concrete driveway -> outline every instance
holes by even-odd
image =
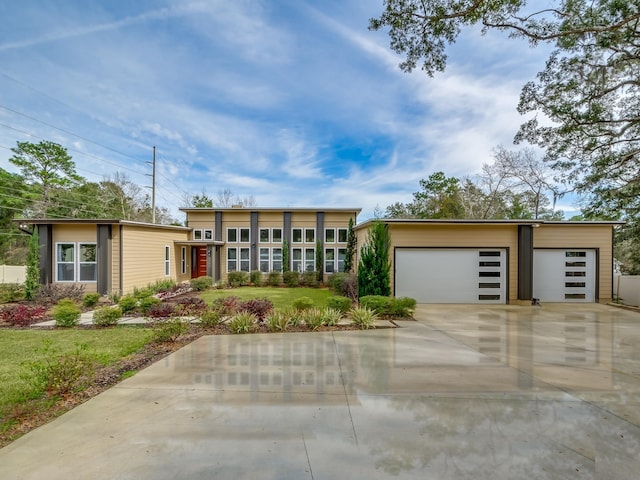
[[[218,336],[204,337],[61,417],[0,450],[0,479],[193,479],[328,479],[345,478],[388,479],[638,479],[640,466],[640,314],[601,305],[544,305],[540,307],[430,305],[417,308],[417,322],[402,322],[401,328],[358,332]]]

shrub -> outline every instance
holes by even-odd
[[[90,308],[96,306],[98,303],[100,298],[100,294],[95,292],[91,293],[88,293],[84,295],[82,303],[84,307]]]
[[[332,308],[327,308],[322,311],[323,324],[329,326],[333,326],[338,324],[342,317],[344,313],[339,310]]]
[[[376,295],[387,296],[391,294],[390,281],[390,266],[389,253],[391,240],[388,228],[381,220],[375,220],[369,229],[367,242],[360,249],[358,269],[357,270],[359,293],[359,297],[370,295]]]
[[[133,294],[134,297],[139,300],[144,298],[151,297],[156,292],[150,287],[140,288],[134,287]]]
[[[256,322],[258,318],[253,314],[249,312],[244,311],[236,314],[233,317],[228,323],[230,330],[234,333],[239,334],[244,333],[248,333]]]
[[[250,283],[254,286],[260,286],[262,283],[262,273],[258,270],[252,270],[250,274]]]
[[[175,315],[175,308],[173,304],[167,303],[157,303],[149,306],[146,312],[146,316],[153,318],[164,318],[171,317]]]
[[[377,319],[377,315],[371,310],[365,307],[357,307],[350,311],[349,315],[353,324],[357,326],[361,329],[366,329],[373,328]]]
[[[312,330],[316,330],[323,325],[324,320],[323,311],[317,308],[311,308],[303,311],[303,315],[304,323]]]
[[[122,316],[122,309],[118,306],[107,306],[96,309],[93,314],[93,324],[97,326],[111,326],[116,325],[118,321]]]
[[[19,304],[7,306],[0,310],[0,319],[12,326],[21,327],[25,327],[44,320],[45,318],[47,308],[44,306],[35,306]]]
[[[351,299],[343,296],[333,296],[328,298],[327,303],[328,307],[335,309],[343,313],[347,312],[351,309],[352,305]]]
[[[300,276],[298,272],[291,271],[287,271],[283,273],[283,281],[286,286],[291,288],[299,286]]]
[[[206,304],[204,300],[200,298],[196,297],[190,297],[179,299],[175,304],[177,313],[181,315],[198,315],[206,309]]]
[[[355,303],[358,299],[358,277],[354,274],[348,274],[345,278],[342,287],[342,293],[345,297],[350,298]]]
[[[71,299],[79,303],[82,302],[84,294],[84,285],[68,284],[48,284],[40,287],[39,291],[35,298],[35,302],[51,305],[56,304],[61,300],[66,298]]]
[[[411,317],[416,306],[416,300],[412,298],[406,297],[402,297],[398,298],[393,298],[390,304],[388,314],[395,317]]]
[[[361,307],[370,309],[379,315],[386,314],[389,310],[391,299],[392,298],[384,296],[376,295],[370,295],[361,297],[359,303]]]
[[[247,272],[241,271],[234,271],[228,273],[227,279],[229,286],[233,288],[242,286],[247,284],[249,279]]]
[[[337,272],[330,275],[327,280],[327,284],[330,289],[337,294],[342,295],[343,286],[345,279],[348,274],[343,272]]]
[[[201,291],[205,290],[213,285],[213,279],[208,276],[202,276],[190,280],[190,287],[197,291]]]
[[[189,327],[188,323],[180,319],[175,318],[168,320],[155,322],[153,326],[153,335],[152,340],[157,343],[175,342],[179,337],[187,332]]]
[[[291,323],[290,317],[282,312],[272,311],[267,314],[265,318],[265,322],[268,327],[270,331],[278,331],[285,332]]]
[[[121,297],[118,303],[123,313],[128,313],[133,311],[137,308],[138,301],[136,298],[130,295],[126,295]]]
[[[78,325],[81,314],[81,308],[71,299],[61,299],[52,311],[52,316],[55,321],[56,326],[61,327],[72,327]]]
[[[13,302],[21,300],[25,298],[25,292],[24,285],[17,283],[7,283],[3,284],[0,284],[0,303],[4,303]]]
[[[267,281],[268,285],[272,287],[276,287],[280,285],[282,281],[282,274],[281,276],[280,272],[277,272],[273,271],[275,272],[270,272],[268,275]]]
[[[161,300],[157,298],[152,296],[147,296],[149,297],[144,297],[139,300],[138,306],[143,315],[147,315],[152,307],[161,303]],[[171,308],[173,309],[173,305]]]
[[[299,285],[304,286],[315,287],[318,285],[317,272],[313,271],[305,271],[299,278]]]
[[[294,326],[298,326],[302,324],[303,320],[303,310],[298,310],[292,307],[285,309],[281,312],[289,321],[289,325]]]
[[[217,310],[219,310],[222,315],[233,315],[239,311],[240,302],[240,298],[236,296],[228,296],[216,299],[213,303],[213,307]]]
[[[304,310],[312,308],[314,305],[314,303],[312,299],[308,297],[304,296],[297,298],[292,301],[292,307],[296,310]]]
[[[155,283],[148,286],[147,289],[153,291],[153,293],[165,292],[173,289],[177,285],[173,279],[164,279],[162,280],[157,280]]]
[[[256,299],[252,299],[244,301],[239,304],[239,310],[247,312],[254,314],[259,322],[261,322],[269,312],[273,310],[273,303],[269,299],[263,298]]]
[[[201,313],[200,318],[200,323],[202,327],[209,328],[214,327],[220,324],[222,316],[219,310],[213,309],[207,309]]]
[[[87,352],[87,344],[77,344],[75,352],[62,354],[51,347],[51,341],[46,341],[44,349],[44,359],[27,363],[27,367],[34,373],[32,381],[37,390],[43,390],[52,395],[60,395],[85,389],[90,385],[93,377],[95,361]]]

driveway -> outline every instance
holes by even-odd
[[[204,337],[84,404],[0,450],[0,478],[15,479],[193,479],[327,479],[346,478],[387,479],[637,479],[640,468],[640,314],[606,306],[592,305],[545,305],[541,307],[428,305],[417,307],[416,322],[401,322],[401,328],[354,332],[216,336]]]

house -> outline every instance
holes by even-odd
[[[531,304],[534,298],[542,302],[607,302],[611,300],[613,287],[613,229],[621,222],[573,222],[530,220],[477,220],[419,219],[405,220],[387,219],[382,221],[387,225],[391,240],[390,256],[392,294],[397,297],[407,296],[414,298],[420,303],[458,303],[499,304],[514,303]],[[365,243],[372,221],[366,221],[355,228],[359,247]]]
[[[218,282],[225,282],[229,273],[237,271],[281,272],[287,247],[290,271],[316,271],[318,259],[322,260],[323,278],[344,269],[349,221],[356,222],[360,208],[298,208],[230,207],[226,208],[181,208],[186,215],[186,227],[149,224],[118,220],[39,219],[19,221],[37,226],[41,248],[41,283],[76,283],[84,285],[87,291],[126,293],[164,278],[179,282],[206,275]],[[534,220],[504,220],[384,219],[390,235],[391,286],[394,297],[409,296],[422,303],[532,304],[534,299],[544,302],[609,302],[613,297],[613,230],[621,222],[566,222]],[[354,226],[359,248],[365,244],[373,219]]]
[[[322,249],[323,277],[343,270],[346,251],[349,220],[355,223],[361,210],[357,208],[333,208],[329,209],[241,207],[226,208],[180,208],[186,215],[186,224],[192,231],[189,241],[179,243],[180,247],[190,249],[188,255],[191,261],[191,277],[205,275],[213,277],[214,281],[226,281],[228,273],[235,271],[251,272],[257,270],[263,273],[282,270],[284,244],[289,247],[290,271],[316,271],[317,249]]]

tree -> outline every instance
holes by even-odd
[[[389,256],[391,240],[387,225],[377,219],[372,224],[369,230],[367,242],[362,248],[357,273],[359,297],[370,295],[376,295],[389,296],[391,293],[390,282],[390,263]]]
[[[32,300],[37,294],[40,288],[40,266],[39,261],[40,257],[39,252],[40,248],[38,234],[38,229],[35,225],[29,241],[29,247],[27,259],[27,264],[25,286],[25,298],[28,300]]]
[[[283,240],[282,253],[282,272],[285,273],[290,271],[290,259],[289,242],[285,239]]]
[[[640,0],[549,0],[549,7],[536,10],[524,0],[385,0],[382,16],[370,20],[370,29],[377,30],[388,26],[391,49],[406,56],[399,68],[409,73],[422,61],[421,68],[430,76],[446,68],[446,47],[455,41],[464,28],[480,25],[484,31],[497,30],[529,41],[532,46],[542,43],[552,44],[554,48],[543,71],[523,87],[518,109],[521,114],[537,114],[522,125],[515,141],[525,140],[546,149],[546,159],[572,183],[579,193],[610,192],[603,200],[591,195],[598,208],[620,206],[621,218],[633,218],[640,187],[640,50],[638,28],[640,21]],[[538,114],[542,114],[553,123],[539,121]]]
[[[249,207],[256,206],[256,201],[253,195],[246,197],[234,196],[233,192],[229,188],[225,188],[225,189],[218,191],[215,202],[214,203],[216,207],[223,208],[229,208],[235,205],[239,205],[245,207]]]
[[[48,141],[42,141],[37,144],[26,142],[17,142],[17,148],[12,148],[13,156],[8,160],[13,164],[19,167],[26,183],[36,186],[40,189],[40,203],[32,209],[35,216],[47,217],[49,210],[55,205],[55,190],[60,189],[66,189],[76,185],[84,179],[75,173],[75,165],[66,149],[58,144]]]
[[[354,257],[356,252],[357,242],[356,236],[354,230],[354,222],[352,218],[349,218],[347,234],[347,241],[344,264],[344,272],[351,273],[353,269],[353,263]]]
[[[207,195],[203,189],[202,193],[193,195],[187,194],[184,195],[184,202],[185,206],[195,208],[213,208],[215,202]]]
[[[29,187],[24,183],[23,178],[19,175],[8,172],[0,167],[0,264],[19,265],[24,265],[27,252],[27,247],[26,236],[20,232],[18,227],[12,220],[21,215],[29,201]]]

